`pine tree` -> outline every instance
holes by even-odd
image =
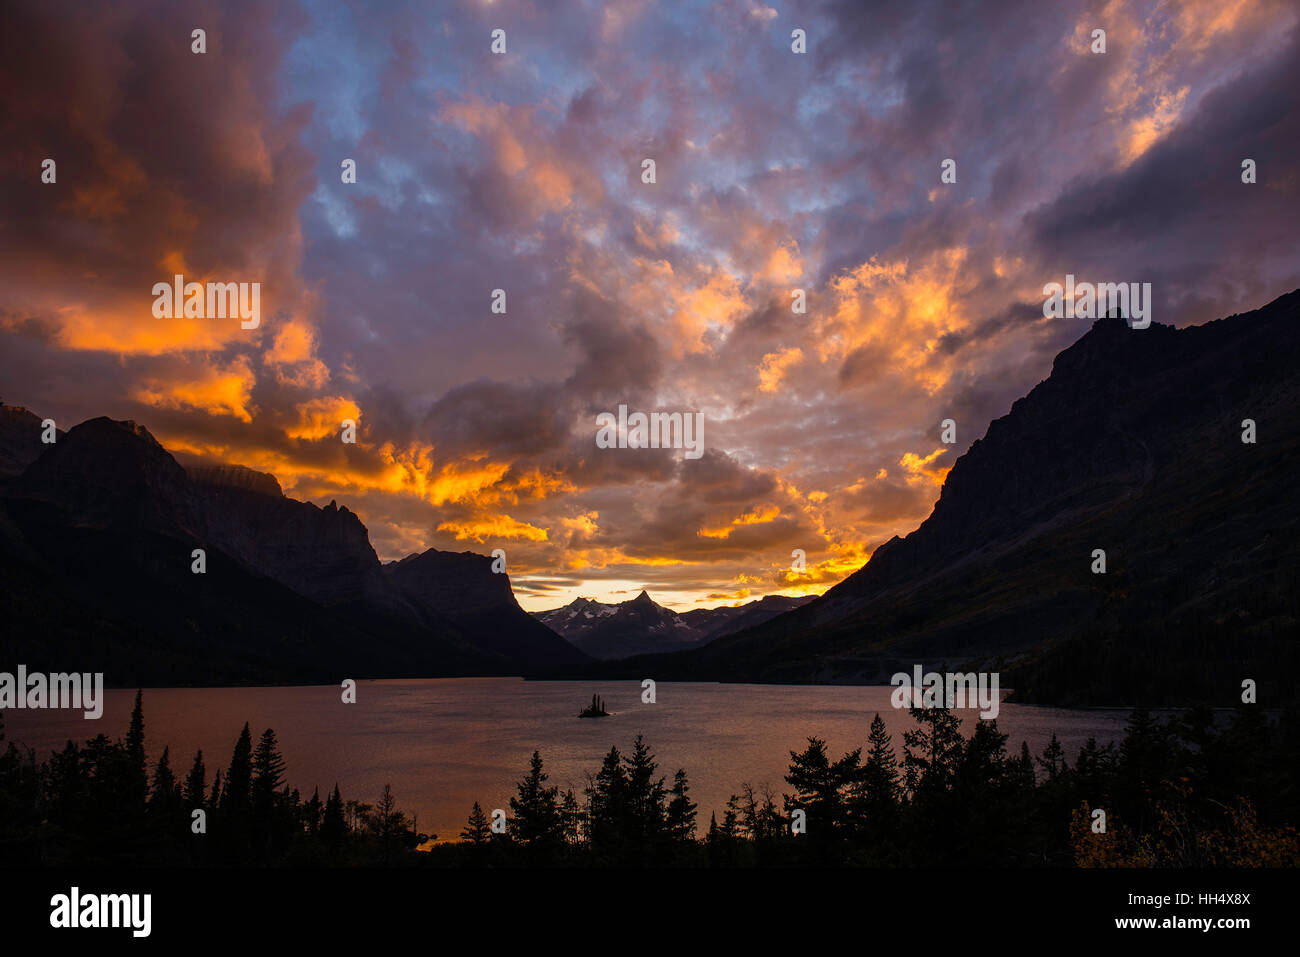
[[[1020,756],[1015,762],[1013,773],[1016,785],[1023,790],[1032,790],[1036,784],[1036,777],[1034,767],[1034,763],[1028,748],[1027,742],[1022,740],[1022,746]]]
[[[269,815],[275,806],[278,793],[283,784],[285,763],[278,751],[276,736],[273,729],[267,728],[261,737],[252,761],[251,801],[254,812],[261,816]]]
[[[155,768],[152,788],[149,800],[149,811],[159,814],[172,814],[179,803],[180,792],[170,767],[169,756],[169,748],[166,746]]]
[[[951,788],[962,753],[964,742],[960,732],[960,718],[946,707],[913,708],[910,713],[920,727],[903,733],[905,745],[903,763],[906,790],[917,800],[925,800],[948,792]]]
[[[390,863],[403,847],[410,832],[409,823],[405,814],[398,809],[390,784],[386,783],[370,818],[371,829],[379,844],[385,861]]]
[[[667,836],[666,822],[664,777],[655,778],[658,766],[650,749],[644,742],[642,735],[637,734],[632,753],[624,758],[626,773],[627,814],[624,837],[629,843],[629,851],[639,857],[648,853]]]
[[[221,805],[224,789],[223,790],[222,771],[218,768],[214,774],[213,784],[208,797],[208,809],[215,812]]]
[[[337,782],[334,789],[326,801],[321,824],[321,837],[326,846],[332,849],[337,849],[342,842],[347,830],[344,814],[344,808]]]
[[[224,787],[221,794],[221,809],[236,814],[246,813],[251,803],[252,771],[252,746],[249,725],[245,723],[236,744],[228,771],[225,776]]]
[[[629,816],[626,773],[623,766],[623,760],[616,746],[612,746],[595,777],[590,781],[587,791],[589,809],[588,822],[588,839],[598,853],[607,858],[616,855],[624,840]]]
[[[461,840],[469,843],[477,847],[486,845],[491,840],[491,829],[487,818],[479,803],[475,800],[466,825],[460,835]]]
[[[542,862],[552,858],[563,841],[563,827],[558,804],[558,787],[546,787],[547,776],[543,769],[543,764],[539,751],[534,751],[530,763],[529,774],[517,784],[518,796],[510,798],[510,806],[515,818],[511,830],[514,840],[523,845],[534,862]]]
[[[71,831],[79,829],[89,783],[84,776],[83,759],[81,752],[70,739],[62,751],[52,754],[46,768],[45,799],[49,821]]]
[[[832,846],[843,840],[848,821],[848,801],[851,789],[860,777],[861,748],[856,749],[837,761],[831,763],[824,740],[809,736],[808,746],[803,753],[790,752],[791,761],[785,781],[795,788],[795,794],[785,796],[784,805],[787,816],[797,809],[805,810],[808,826],[808,841],[822,854],[828,854]]]
[[[974,732],[965,746],[957,763],[954,784],[968,800],[982,799],[1001,788],[1008,770],[1005,746],[1007,735],[998,732],[996,720],[981,720],[976,723]]]
[[[144,722],[142,704],[142,691],[138,689],[135,699],[125,744],[127,795],[131,807],[143,808],[148,792],[148,781],[144,743]]]
[[[296,798],[290,796],[287,787],[282,790],[285,764],[279,752],[274,731],[268,727],[263,733],[252,757],[249,790],[249,802],[251,833],[254,853],[261,859],[274,860],[288,844],[297,821]]]
[[[761,812],[761,802],[756,788],[749,782],[744,781],[741,788],[741,827],[757,844],[765,841],[768,836],[766,830],[766,822]]]
[[[740,805],[741,799],[739,795],[731,794],[728,799],[724,813],[724,817],[721,828],[724,838],[731,839],[741,835],[743,826],[741,822],[741,809]]]
[[[200,749],[196,754],[192,767],[186,779],[183,790],[183,797],[186,805],[192,809],[204,807],[206,770],[202,758],[202,753]]]
[[[681,844],[691,841],[694,835],[697,805],[688,798],[689,786],[685,769],[678,769],[674,777],[674,783],[670,793],[671,797],[667,807],[666,820],[667,833],[672,841]]]
[[[771,851],[773,846],[788,834],[787,824],[778,811],[773,794],[765,785],[761,794],[748,782],[742,782],[742,792],[739,805],[740,821],[737,827],[735,815],[735,795],[728,804],[728,811],[723,824],[729,824],[750,837],[752,841],[755,860],[761,862]]]
[[[569,789],[564,792],[560,807],[564,843],[571,847],[575,847],[581,843],[582,813],[580,806],[573,791]]]
[[[307,833],[313,837],[319,837],[323,807],[319,794],[319,787],[314,787],[313,796],[302,808],[302,816]]]
[[[1048,782],[1054,783],[1069,771],[1068,763],[1065,758],[1063,748],[1054,731],[1048,744],[1044,749],[1042,756],[1036,760],[1038,765],[1046,774]]]
[[[144,752],[144,723],[142,705],[142,690],[138,689],[135,697],[126,740],[126,748],[132,759],[138,758],[143,760]]]
[[[878,712],[871,723],[868,740],[869,748],[859,779],[859,794],[861,810],[867,814],[879,814],[896,805],[901,795],[901,786],[899,778],[898,761],[892,745],[892,736],[888,734],[885,724]]]

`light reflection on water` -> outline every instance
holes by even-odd
[[[678,766],[688,771],[701,834],[714,810],[720,818],[727,798],[746,782],[782,794],[790,750],[802,750],[811,734],[825,739],[834,757],[865,744],[870,722],[879,711],[901,757],[903,732],[916,726],[909,714],[891,707],[889,686],[782,686],[659,682],[656,704],[642,704],[639,681],[530,682],[515,678],[361,681],[355,705],[344,705],[338,687],[145,689],[144,708],[150,767],[167,744],[174,773],[183,779],[197,749],[203,749],[209,784],[216,768],[226,769],[241,726],[248,721],[255,740],[265,727],[275,728],[288,769],[288,782],[307,799],[316,785],[325,794],[337,781],[345,798],[373,803],[386,783],[391,784],[402,811],[417,813],[419,828],[448,840],[459,832],[475,799],[488,811],[506,807],[534,749],[540,749],[551,784],[574,789],[581,801],[587,772],[594,774],[611,744],[626,754],[639,731],[653,749],[669,785]],[[1113,709],[1070,710],[1003,703],[997,720],[1011,754],[1018,754],[1023,739],[1037,757],[1055,731],[1071,762],[1090,735],[1102,744],[1121,738],[1128,711]],[[71,738],[79,742],[101,732],[111,737],[125,736],[135,692],[108,689],[102,719],[85,721],[80,712],[5,710],[5,738],[35,748],[39,760]],[[598,720],[575,717],[597,692],[612,715]],[[963,730],[969,735],[978,711],[965,710]]]

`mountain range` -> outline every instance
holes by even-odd
[[[337,682],[343,677],[515,674],[768,682],[875,683],[912,668],[998,671],[1017,700],[1073,704],[1237,704],[1245,681],[1255,682],[1261,705],[1295,701],[1300,631],[1300,512],[1295,485],[1300,468],[1300,294],[1298,289],[1253,312],[1181,329],[1154,323],[1139,331],[1118,318],[1102,319],[1056,357],[1049,377],[1012,405],[953,465],[930,516],[914,532],[879,545],[866,565],[815,600],[773,597],[738,607],[674,613],[643,594],[615,606],[585,599],[531,617],[516,604],[507,575],[494,573],[486,556],[432,551],[381,564],[359,517],[333,502],[323,508],[286,497],[273,476],[236,466],[183,467],[139,424],[100,418],[85,421],[43,445],[40,418],[21,407],[0,406],[0,659],[37,671],[104,671],[110,685]],[[205,551],[205,573],[192,573],[194,549]]]
[[[610,604],[580,597],[560,608],[532,613],[536,618],[594,659],[611,660],[652,653],[677,651],[701,646],[724,635],[764,622],[813,600],[813,596],[796,597],[773,595],[741,605],[692,610],[680,613],[659,605],[643,589],[638,596],[625,602]]]
[[[1300,657],[1300,290],[1252,312],[1182,329],[1158,324],[1135,330],[1119,318],[1102,319],[1055,359],[1050,376],[1022,398],[953,464],[931,514],[912,534],[879,545],[867,564],[812,603],[696,649],[605,664],[600,673],[626,677],[767,682],[882,682],[912,668],[998,671],[1016,700],[1076,704],[1240,704],[1245,681],[1257,682],[1257,700],[1275,705],[1298,699],[1293,675]],[[1105,571],[1098,572],[1096,550],[1105,552]]]
[[[368,677],[516,674],[584,663],[588,658],[519,608],[505,574],[493,574],[487,557],[434,551],[381,565],[358,516],[333,502],[324,508],[284,496],[274,476],[237,466],[183,467],[139,424],[98,418],[77,425],[48,445],[40,443],[40,419],[26,409],[0,405],[0,658],[36,671],[103,671],[109,684],[298,683]],[[195,573],[195,549],[203,550],[203,573]]]

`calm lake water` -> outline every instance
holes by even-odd
[[[143,701],[150,766],[166,744],[178,779],[188,773],[195,751],[202,748],[210,782],[218,766],[224,771],[245,720],[256,738],[267,726],[275,729],[287,767],[288,783],[308,798],[316,785],[324,797],[337,781],[345,798],[373,802],[388,782],[404,812],[417,814],[419,829],[449,840],[459,833],[475,799],[488,811],[506,807],[534,749],[540,749],[551,784],[573,789],[581,801],[587,773],[595,773],[611,744],[628,753],[638,731],[652,747],[668,785],[678,766],[687,770],[702,832],[743,782],[770,787],[780,803],[790,750],[802,750],[810,734],[826,739],[834,757],[865,744],[871,719],[880,712],[901,756],[903,732],[916,726],[908,713],[890,706],[891,687],[783,686],[659,682],[656,705],[642,704],[640,682],[531,682],[513,678],[373,681],[358,684],[357,704],[343,705],[338,687],[145,689]],[[1113,709],[1070,710],[1003,703],[997,721],[1012,754],[1024,739],[1036,757],[1055,731],[1072,762],[1090,735],[1103,744],[1121,738],[1128,711]],[[108,690],[102,719],[86,721],[79,711],[4,711],[6,738],[36,749],[39,760],[71,738],[80,742],[99,733],[120,738],[127,730],[135,691]],[[610,718],[582,720],[575,717],[596,692],[603,696]],[[971,734],[978,711],[962,711],[964,730]]]

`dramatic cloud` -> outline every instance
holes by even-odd
[[[0,278],[0,379],[5,397],[68,425],[95,414],[138,419],[184,461],[227,461],[273,472],[290,495],[352,507],[385,560],[429,547],[508,551],[512,582],[528,608],[560,604],[579,594],[621,599],[645,588],[680,607],[826,589],[927,516],[950,466],[1010,403],[1049,373],[1053,356],[1086,330],[1086,322],[1042,318],[1043,285],[1072,273],[1084,280],[1152,283],[1155,321],[1184,325],[1255,307],[1299,285],[1300,13],[1287,1],[1017,0],[957,8],[941,0],[586,4],[150,3],[104,5],[26,4],[8,11],[0,43]],[[261,283],[261,321],[154,316],[153,285],[185,281]],[[597,415],[629,411],[703,414],[702,455],[679,448],[597,448]],[[791,52],[792,29],[807,31],[807,53]],[[506,54],[488,49],[495,28],[507,31]],[[191,53],[193,29],[206,30],[207,53]],[[343,419],[357,423],[356,444],[340,441]],[[1106,30],[1106,53],[1091,52],[1093,30]],[[43,160],[56,160],[57,181],[41,182]],[[1255,161],[1257,183],[1242,183],[1243,160]],[[956,444],[940,438],[944,419],[956,422]]]

